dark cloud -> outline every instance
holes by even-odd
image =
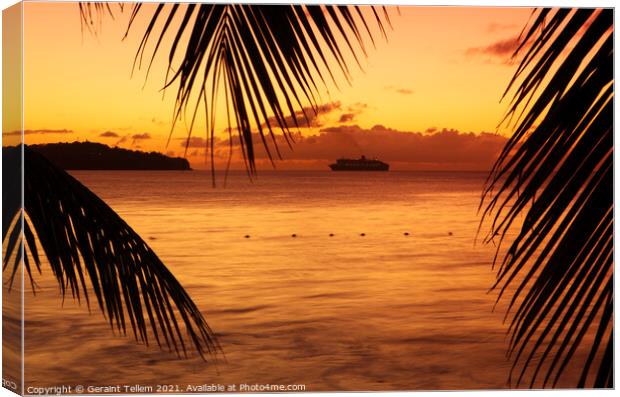
[[[466,55],[488,55],[498,57],[508,57],[512,55],[518,47],[520,42],[518,37],[513,37],[501,40],[500,40],[484,46],[467,48]]]
[[[396,92],[405,95],[409,95],[413,94],[413,91],[409,89],[400,88],[395,90]]]
[[[356,117],[362,113],[368,108],[368,104],[359,102],[357,102],[347,107],[347,113],[342,113],[339,119],[339,123],[350,123],[354,121]]]
[[[181,142],[180,141],[180,146],[184,148],[186,147],[191,148],[205,148],[207,143],[206,139],[205,139],[201,137],[193,137],[189,138],[189,143],[187,138],[178,138]]]
[[[498,134],[485,132],[477,133],[460,131],[453,129],[434,129],[432,133],[401,131],[378,125],[366,130],[356,125],[323,128],[318,135],[308,136],[296,135],[292,150],[289,151],[283,137],[278,134],[276,141],[285,160],[284,167],[288,163],[303,162],[317,168],[325,168],[329,162],[341,157],[351,157],[356,158],[362,155],[377,157],[390,163],[393,169],[456,170],[489,170],[506,142],[506,138]],[[229,140],[221,140],[216,143],[216,153],[223,161],[226,157]],[[267,159],[267,154],[262,144],[255,145],[257,159]],[[239,153],[238,137],[234,137],[235,152]],[[254,142],[261,142],[257,135]]]
[[[295,117],[291,115],[284,118],[284,122],[287,127],[291,129],[298,128],[310,128],[312,127],[317,128],[322,126],[320,118],[321,117],[341,108],[340,102],[334,102],[318,105],[316,110],[311,107],[305,107],[303,110],[295,112]],[[276,117],[271,117],[268,119],[271,126],[274,127],[278,125]],[[263,124],[263,128],[267,128],[267,124]],[[295,120],[296,118],[298,126],[295,125]]]
[[[147,140],[152,138],[149,133],[145,132],[146,133],[132,134],[127,134],[123,136],[117,141],[115,145],[118,146],[124,143],[131,141],[130,146],[137,147],[137,143],[143,140]],[[117,138],[120,135],[112,131],[108,131],[100,135],[107,134],[106,137],[114,137],[115,133]]]
[[[390,86],[386,86],[385,89],[399,94],[406,95],[410,95],[414,93],[414,91],[410,89],[401,87]]]
[[[341,123],[348,123],[354,120],[356,114],[352,113],[345,113],[340,116],[339,121]]]
[[[126,136],[121,137],[116,143],[115,145],[117,146],[121,144],[126,142],[129,138],[129,135],[124,135]]]
[[[136,134],[135,134],[131,136],[132,140],[136,141],[137,140],[144,140],[151,139],[151,135],[149,133],[145,132],[146,133]]]
[[[489,63],[498,63],[511,66],[518,62],[524,52],[523,50],[528,48],[531,44],[531,40],[524,44],[519,54],[515,54],[515,51],[519,48],[521,41],[519,37],[515,35],[515,37],[499,40],[487,45],[476,47],[471,47],[465,50],[465,55],[468,56],[479,57]]]
[[[33,129],[23,130],[24,135],[37,134],[70,134],[75,132],[73,130],[65,129],[39,129],[31,130]],[[4,135],[9,135],[13,136],[17,135],[21,135],[22,131],[20,130],[15,130],[17,131],[12,131],[4,133]]]
[[[323,127],[323,122],[322,117],[343,108],[340,102],[326,103],[318,106],[316,110],[311,107],[305,107],[303,110],[295,112],[295,119],[292,115],[284,117],[284,123],[287,128],[294,130],[298,128],[318,128]],[[359,102],[347,107],[347,113],[340,115],[340,122],[350,122],[369,105]],[[277,129],[279,125],[275,116],[267,118],[272,128]],[[221,130],[225,133],[238,131],[238,127],[232,127]],[[260,126],[264,129],[267,129],[267,123],[264,123]],[[294,124],[296,119],[298,125]]]
[[[117,138],[121,136],[117,133],[112,131],[105,131],[99,135],[100,137],[109,138]]]

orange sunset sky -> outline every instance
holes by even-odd
[[[396,8],[390,7],[393,29],[388,31],[388,41],[384,40],[373,24],[377,46],[368,45],[368,57],[362,60],[363,71],[351,62],[352,80],[349,86],[343,78],[337,88],[329,81],[326,88],[321,87],[321,112],[309,128],[302,128],[292,151],[283,146],[284,161],[277,162],[278,168],[307,168],[324,169],[329,161],[342,156],[376,156],[393,164],[393,169],[445,169],[486,170],[505,141],[506,130],[495,131],[509,103],[499,100],[516,67],[510,59],[517,37],[530,16],[531,8],[401,7],[399,14]],[[146,67],[131,73],[134,57],[151,11],[147,7],[123,41],[129,13],[115,13],[115,19],[105,16],[97,36],[82,31],[77,3],[32,3],[24,5],[24,95],[26,144],[86,140],[140,150],[154,150],[177,156],[183,156],[184,139],[187,135],[186,122],[180,122],[173,132],[170,144],[166,143],[171,126],[176,90],[174,85],[162,99],[162,88],[167,62],[164,51],[156,59],[145,85]],[[187,156],[194,168],[207,168],[204,157],[204,120],[198,120]],[[224,117],[218,115],[218,132],[222,139],[226,139]],[[4,134],[18,130],[4,123]],[[272,168],[265,160],[260,160],[261,168]],[[228,156],[221,152],[217,160],[224,161]],[[233,161],[233,168],[241,168],[243,163]]]

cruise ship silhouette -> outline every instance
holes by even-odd
[[[336,163],[328,165],[332,171],[389,171],[389,164],[376,159],[368,159],[362,155],[360,159],[348,159],[344,158],[336,160]]]

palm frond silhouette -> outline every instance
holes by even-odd
[[[211,169],[215,170],[214,163],[215,114],[218,103],[218,93],[223,88],[231,153],[233,132],[238,132],[239,143],[247,169],[251,174],[256,171],[253,131],[258,134],[270,160],[282,157],[274,133],[281,130],[290,146],[293,139],[290,129],[308,122],[310,112],[316,114],[318,110],[321,85],[324,89],[328,80],[339,86],[331,64],[335,64],[348,83],[351,77],[347,54],[360,66],[359,53],[366,54],[365,38],[375,44],[369,19],[360,6],[348,6],[205,4],[158,4],[152,12],[134,61],[134,68],[148,63],[147,75],[167,36],[171,37],[172,41],[167,51],[168,67],[164,89],[178,83],[175,105],[174,123],[188,113],[190,122],[185,150],[187,151],[198,111],[204,111],[206,119],[206,146],[211,159]],[[91,16],[111,11],[97,3],[82,3],[80,7],[84,25],[95,30],[97,18]],[[365,7],[382,35],[386,37],[385,24],[391,24],[386,7]],[[138,14],[144,12],[144,4],[137,3],[132,8],[128,31],[132,28]],[[156,39],[152,53],[145,54],[148,43]],[[290,115],[295,126],[290,126],[286,119]]]
[[[578,360],[577,351],[586,350],[580,365],[583,371],[575,387],[613,387],[613,63],[613,9],[539,9],[534,13],[532,21],[522,34],[518,51],[523,57],[507,90],[515,94],[504,122],[515,125],[515,130],[491,171],[482,197],[483,219],[489,220],[490,228],[485,242],[499,240],[498,255],[503,240],[511,240],[504,255],[495,259],[500,263],[495,288],[499,289],[498,299],[510,293],[508,313],[511,334],[509,352],[513,360],[511,375],[517,386],[528,379],[530,386],[556,386],[571,360]]]
[[[69,294],[78,301],[84,300],[90,309],[89,288],[95,296],[98,306],[112,327],[125,334],[130,327],[136,340],[148,344],[153,337],[159,346],[165,346],[180,356],[187,356],[190,345],[204,358],[218,352],[219,345],[203,316],[182,286],[143,240],[113,210],[91,191],[70,175],[52,164],[40,154],[23,146],[23,213],[16,193],[21,189],[20,170],[22,146],[3,148],[3,180],[4,184],[3,239],[6,243],[3,271],[9,272],[8,285],[11,289],[22,262],[33,288],[36,288],[33,273],[42,270],[42,258],[37,246],[37,238],[60,288],[63,299]]]
[[[357,61],[357,50],[365,51],[361,23],[373,43],[369,26],[360,8],[339,6],[269,6],[265,5],[159,4],[155,8],[136,55],[136,66],[140,66],[151,35],[159,35],[149,62],[150,66],[166,34],[174,36],[169,52],[169,67],[165,87],[179,82],[175,108],[175,123],[186,112],[194,87],[198,90],[191,119],[192,125],[201,104],[206,112],[211,156],[213,151],[216,98],[222,81],[225,92],[229,134],[237,129],[248,171],[255,172],[255,155],[252,128],[253,122],[271,158],[266,134],[273,136],[276,127],[291,139],[286,117],[289,112],[297,126],[302,120],[297,120],[295,106],[307,105],[317,113],[319,93],[315,75],[325,84],[324,72],[337,82],[329,65],[334,59],[348,81],[350,74],[341,46],[346,45]],[[152,250],[110,207],[73,177],[25,146],[3,148],[5,163],[3,179],[5,193],[21,190],[20,169],[22,150],[25,170],[23,178],[24,204],[10,195],[4,195],[3,218],[3,240],[7,248],[2,270],[10,273],[10,284],[14,279],[22,262],[34,288],[33,268],[41,272],[42,260],[36,244],[38,240],[63,293],[90,304],[87,284],[91,287],[100,309],[112,326],[124,333],[130,327],[135,338],[148,344],[150,330],[159,346],[166,346],[181,355],[187,355],[188,344],[193,345],[202,357],[219,352],[219,345],[201,313],[183,288]],[[83,26],[95,30],[104,15],[114,15],[109,3],[79,3]],[[373,15],[384,36],[383,20],[389,21],[386,11],[371,7]],[[133,5],[128,30],[143,9],[142,3]],[[180,17],[176,32],[169,32],[176,16]],[[177,52],[182,54],[179,67],[173,65]],[[158,34],[156,27],[158,21],[164,21]],[[186,34],[190,35],[187,42],[180,39]],[[273,138],[273,149],[280,155]]]

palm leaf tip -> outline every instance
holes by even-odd
[[[24,238],[11,238],[20,227],[17,223],[2,236],[7,243],[7,250],[14,252],[21,244],[25,244],[23,263],[29,278],[33,280],[29,257],[33,258],[37,268],[42,268],[37,243],[41,246],[64,297],[68,293],[77,300],[84,299],[90,308],[89,295],[94,294],[98,305],[112,328],[124,334],[130,328],[136,340],[148,345],[153,338],[159,346],[165,346],[180,356],[187,356],[192,347],[203,359],[218,354],[220,348],[215,336],[198,308],[181,285],[144,241],[103,201],[69,174],[53,165],[41,155],[24,147]],[[9,263],[7,254],[3,267],[14,275],[21,261],[18,257]],[[17,147],[4,150],[22,151]],[[19,207],[14,211],[21,212]]]
[[[482,199],[483,217],[491,222],[487,242],[497,236],[508,244],[501,256],[496,286],[500,296],[510,293],[510,351],[513,362],[511,378],[518,385],[527,381],[531,387],[557,386],[572,366],[582,371],[578,379],[566,380],[571,386],[613,388],[613,52],[613,11],[585,9],[542,10],[534,16],[532,26],[525,30],[522,39],[529,41],[526,52],[509,87],[516,91],[507,116],[519,113],[513,134],[494,166]]]

